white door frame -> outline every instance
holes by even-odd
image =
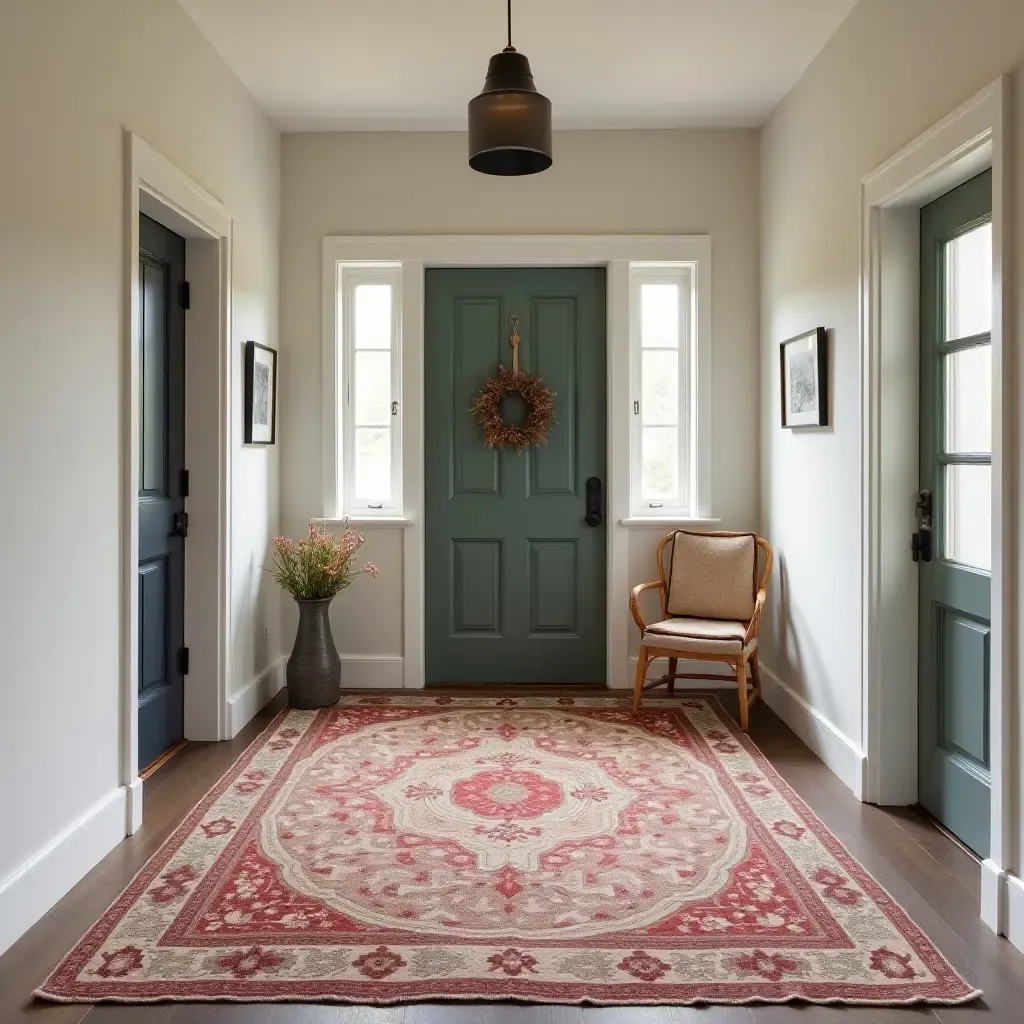
[[[337,319],[338,265],[377,262],[402,264],[403,517],[380,523],[404,529],[403,687],[418,688],[425,686],[424,463],[424,280],[427,267],[524,267],[597,266],[606,268],[607,420],[607,478],[605,486],[605,518],[607,526],[607,682],[610,687],[632,686],[628,657],[629,620],[625,605],[629,587],[629,508],[630,409],[630,265],[638,263],[693,263],[696,269],[697,371],[696,399],[698,516],[685,522],[705,522],[710,515],[711,387],[711,241],[708,235],[661,235],[653,236],[393,236],[371,237],[325,236],[323,243],[323,519],[338,520]],[[360,527],[372,521],[360,518]]]
[[[1016,529],[1017,487],[1015,426],[1018,406],[1012,315],[1009,152],[1008,79],[995,81],[862,180],[861,318],[862,348],[863,605],[862,610],[865,777],[865,799],[875,803],[903,805],[917,802],[918,575],[909,551],[918,474],[919,416],[919,211],[922,206],[990,166],[993,172],[993,272],[992,631],[990,673],[991,853],[982,870],[982,918],[996,931],[1005,931],[1005,877],[1013,856],[1017,788],[1012,768],[1012,711],[1018,678]]]
[[[191,307],[187,315],[186,400],[186,465],[190,471],[190,494],[186,501],[190,522],[185,571],[185,643],[190,649],[190,672],[185,681],[185,738],[199,740],[227,739],[226,687],[229,653],[227,641],[230,609],[229,577],[229,508],[231,449],[229,349],[232,216],[225,207],[132,132],[125,132],[125,244],[121,448],[121,716],[120,765],[121,783],[130,791],[125,834],[133,834],[142,824],[142,785],[138,777],[138,594],[138,486],[139,432],[138,351],[139,214],[143,213],[183,236],[186,244],[186,276],[191,286]]]

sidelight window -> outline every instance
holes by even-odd
[[[339,425],[340,479],[341,483],[340,506],[345,514],[394,516],[401,513],[401,400],[400,351],[401,269],[399,265],[340,267],[339,308],[340,339],[339,392],[342,397]]]
[[[691,265],[634,265],[631,269],[631,385],[632,397],[631,465],[631,513],[634,517],[683,516],[692,515],[696,507],[695,404],[693,391],[696,378],[695,307],[694,290],[695,266]]]

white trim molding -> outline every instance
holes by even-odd
[[[1024,880],[1015,875],[1003,873],[1004,892],[1000,894],[1000,905],[1003,915],[1000,919],[1002,927],[994,929],[1008,938],[1010,942],[1024,952]]]
[[[23,864],[0,882],[0,955],[6,950],[68,892],[108,853],[124,839],[128,817],[126,810],[128,789],[119,787],[109,792]]]
[[[233,738],[286,684],[285,669],[288,656],[282,655],[238,692],[228,699],[228,724],[229,738]]]
[[[121,556],[120,679],[121,723],[120,754],[121,783],[132,795],[127,816],[122,813],[122,829],[134,833],[142,824],[141,788],[138,778],[137,692],[138,640],[138,529],[137,525],[139,408],[137,339],[138,335],[139,214],[144,213],[182,236],[186,244],[186,274],[190,282],[192,302],[187,321],[189,352],[186,369],[186,462],[190,470],[190,494],[186,503],[191,518],[185,586],[185,642],[191,653],[191,671],[185,682],[185,737],[193,740],[227,739],[231,714],[226,693],[229,675],[230,585],[230,497],[232,430],[230,411],[230,323],[232,215],[222,204],[133,133],[124,132],[125,174],[124,312],[122,345],[121,488]]]
[[[775,713],[859,799],[863,799],[866,759],[864,751],[823,715],[809,704],[762,662],[760,666],[764,701]]]
[[[631,414],[629,337],[630,265],[688,263],[699,265],[696,296],[698,370],[697,431],[709,453],[711,449],[711,241],[708,235],[598,236],[439,236],[325,237],[323,241],[322,305],[323,459],[323,516],[328,520],[339,519],[337,442],[338,436],[338,264],[391,263],[402,267],[402,381],[403,521],[393,526],[404,531],[404,625],[402,675],[404,688],[419,688],[425,685],[424,590],[424,458],[423,454],[424,282],[427,267],[544,266],[598,266],[607,268],[607,477],[606,484],[607,562],[607,684],[615,687],[628,685],[628,619],[622,595],[628,593],[629,533],[622,521],[629,518],[629,463]],[[710,459],[697,469],[698,516],[711,517]]]
[[[990,676],[991,843],[983,879],[982,916],[993,929],[1003,929],[1001,879],[1014,862],[1018,790],[1012,755],[1013,709],[1019,671],[1016,637],[1019,627],[1017,592],[1020,578],[1015,518],[1021,484],[1016,471],[1018,386],[1012,316],[1011,243],[1009,80],[1002,76],[862,180],[861,311],[863,553],[862,637],[864,746],[867,756],[864,799],[883,804],[905,804],[917,801],[917,695],[918,585],[916,569],[908,556],[908,538],[913,528],[913,496],[918,483],[918,211],[922,206],[990,166],[993,173],[993,253],[992,634]]]

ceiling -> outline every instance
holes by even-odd
[[[555,128],[622,128],[702,126],[758,126],[764,122],[854,6],[857,0],[513,0],[513,44],[531,60],[538,88],[553,100]],[[488,57],[506,44],[504,0],[179,0],[190,15],[269,115],[285,130],[464,130],[467,101],[481,89]]]

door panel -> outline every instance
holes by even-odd
[[[426,277],[426,670],[428,682],[602,682],[605,678],[605,529],[585,526],[585,482],[590,476],[605,477],[605,405],[604,272],[596,269],[484,269],[478,270],[428,270]],[[509,315],[520,315],[520,367],[542,377],[556,393],[556,423],[549,431],[547,444],[517,455],[514,449],[488,449],[469,409],[485,380],[511,361]],[[510,399],[504,411],[510,420],[526,411]]]
[[[936,200],[921,211],[921,488],[932,492],[933,560],[920,564],[919,799],[924,807],[982,857],[988,855],[990,810],[989,739],[992,382],[991,377],[991,172],[986,172]]]
[[[183,681],[178,654],[184,642],[184,539],[171,533],[175,513],[183,509],[179,478],[184,459],[184,382],[185,338],[184,312],[178,299],[184,276],[184,240],[144,215],[140,217],[139,315],[139,479],[138,514],[139,536],[138,597],[138,767],[143,768],[183,738]]]

